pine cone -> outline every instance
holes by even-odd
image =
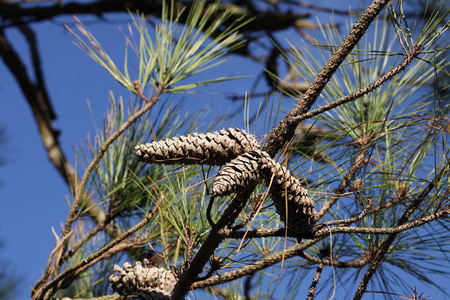
[[[167,139],[135,146],[137,158],[141,161],[148,163],[181,164],[197,164],[222,165],[228,162],[247,151],[260,148],[259,144],[253,136],[245,131],[237,128],[229,128],[217,132],[202,134],[195,133],[191,135],[181,136],[177,138]]]
[[[114,271],[118,272],[118,274],[114,274],[109,277],[109,279],[112,285],[112,289],[122,295],[132,295],[136,294],[143,295],[149,299],[161,300],[170,299],[170,296],[178,279],[177,275],[171,271],[163,268],[152,267],[148,267],[146,263],[142,266],[141,262],[136,262],[134,266],[127,262],[123,264],[123,268],[117,265],[114,266]]]
[[[315,216],[314,203],[307,193],[306,189],[302,187],[300,181],[290,174],[289,170],[282,166],[274,160],[265,152],[261,150],[253,150],[239,156],[226,165],[217,175],[212,184],[211,193],[212,197],[223,196],[245,189],[254,184],[258,183],[263,179],[265,180],[275,205],[276,211],[288,229],[296,233],[299,238],[310,236],[312,227],[315,221]]]
[[[229,194],[238,192],[247,188],[261,181],[259,159],[260,156],[253,152],[248,152],[239,156],[228,163],[225,166],[217,175],[214,180],[211,189],[211,194],[213,197],[229,195]]]
[[[262,176],[265,180],[275,205],[276,211],[288,229],[296,233],[300,238],[304,237],[306,238],[310,236],[312,227],[315,221],[315,212],[313,200],[309,197],[306,189],[302,187],[300,181],[290,174],[289,170],[282,166],[271,158],[266,152],[260,151],[261,155],[260,163]]]

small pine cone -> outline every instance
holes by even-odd
[[[222,165],[230,161],[246,151],[260,148],[259,144],[253,135],[249,134],[245,130],[229,128],[216,132],[202,134],[196,133],[175,138],[152,142],[135,146],[136,154],[139,160],[148,163],[179,164],[199,164]]]
[[[310,236],[312,227],[315,221],[315,212],[313,200],[309,197],[306,189],[302,187],[300,181],[290,174],[289,170],[282,166],[271,158],[267,153],[261,151],[261,157],[260,161],[261,167],[261,173],[269,188],[269,192],[272,196],[276,210],[281,219],[289,230],[291,230],[297,234],[299,238],[305,237],[306,238]],[[287,210],[287,219],[286,217]]]
[[[109,279],[112,285],[112,289],[122,295],[131,295],[139,293],[145,293],[148,297],[153,296],[155,297],[147,299],[168,299],[174,288],[178,280],[178,278],[176,274],[169,270],[162,268],[143,266],[140,262],[136,262],[135,267],[130,264],[131,263],[125,262],[122,269],[119,265],[114,265],[114,269],[117,273],[110,276]]]
[[[255,153],[248,152],[239,156],[228,163],[225,166],[217,175],[214,180],[211,189],[211,194],[213,197],[229,195],[229,194],[238,192],[247,188],[252,185],[261,181],[259,166],[259,155],[255,155]]]

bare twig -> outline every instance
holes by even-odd
[[[44,274],[50,274],[50,268],[54,259],[54,256],[56,253],[62,246],[65,240],[69,239],[72,235],[73,235],[74,231],[72,231],[62,239],[58,239],[54,248],[51,252],[45,269]],[[42,282],[46,282],[44,281],[48,280],[48,276],[46,276],[44,275],[36,284],[35,286],[39,287],[41,283]]]
[[[446,217],[450,212],[448,206],[446,208],[438,212],[422,218],[416,220],[408,223],[400,224],[394,227],[384,228],[377,228],[369,227],[371,228],[363,227],[337,227],[321,229],[314,233],[314,237],[319,237],[329,235],[329,233],[351,233],[374,234],[383,234],[396,235],[401,232],[414,228],[419,227],[434,220]]]
[[[438,219],[446,217],[450,213],[448,205],[447,207],[433,214],[399,226],[386,228],[362,227],[356,227],[342,226],[343,224],[336,223],[341,226],[313,230],[313,237],[316,238],[327,236],[331,233],[335,234],[342,233],[351,233],[374,234],[389,234],[398,233],[410,229],[418,227]],[[286,230],[285,228],[277,228],[273,229],[262,229],[247,231],[242,230],[236,231],[229,229],[222,230],[217,233],[225,238],[240,239],[244,238],[252,239],[250,238],[273,237],[281,237],[286,236]],[[333,224],[330,222],[319,224],[316,227],[321,228],[327,224]],[[357,220],[351,217],[349,224]],[[291,233],[286,237],[295,237],[295,234]],[[359,216],[355,217],[359,219]]]
[[[284,228],[272,228],[274,229],[270,229],[244,230],[238,230],[226,229],[219,231],[218,235],[219,234],[223,236],[223,238],[237,239],[241,239],[245,238],[249,239],[253,238],[270,237],[297,237],[295,232],[288,231]]]
[[[367,204],[361,212],[360,214],[354,217],[342,220],[336,220],[323,223],[321,223],[319,227],[318,225],[315,229],[316,230],[323,227],[324,226],[328,226],[337,225],[342,226],[351,224],[357,222],[361,220],[367,215],[372,212],[371,208],[373,207],[373,200],[369,199]]]
[[[297,255],[303,254],[303,251],[331,234],[344,233],[382,234],[388,234],[399,233],[409,229],[418,227],[437,219],[445,217],[450,213],[450,207],[448,206],[439,212],[424,218],[392,228],[371,228],[349,227],[342,227],[326,228],[315,233],[313,239],[301,244],[297,244],[283,251],[272,254],[253,264],[245,267],[199,281],[192,284],[191,288],[196,289],[227,282],[252,274],[257,271],[264,269],[274,264]],[[371,252],[367,252],[361,259],[342,262],[326,260],[322,260],[309,257],[311,261],[345,268],[352,267],[356,267],[367,264],[375,254]],[[258,231],[241,231],[234,233],[226,231],[228,237],[238,238],[246,234],[248,238]],[[273,234],[279,231],[283,231],[282,228],[277,230],[261,230],[260,233],[265,232]]]

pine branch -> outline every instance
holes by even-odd
[[[269,153],[272,157],[294,136],[296,128],[299,122],[294,119],[296,117],[305,113],[309,110],[337,69],[349,54],[365,33],[374,19],[390,1],[386,0],[374,0],[371,4],[363,13],[353,26],[352,30],[316,77],[307,91],[298,102],[296,106],[290,112],[278,125],[270,134],[269,138],[263,147],[263,150]]]
[[[272,131],[267,142],[263,145],[263,150],[267,152],[273,157],[288,140],[292,139],[298,122],[291,121],[292,118],[308,111],[319,95],[333,74],[351,51],[367,30],[371,23],[389,1],[387,0],[375,0],[365,11],[355,24],[347,37],[313,82],[308,90],[304,95],[295,108],[281,121],[276,129]],[[238,215],[234,206],[240,211],[246,201],[251,193],[247,192],[241,200],[241,205],[236,204],[236,199],[241,198],[239,193],[212,231],[194,259],[196,267],[188,269],[186,273],[181,277],[179,282],[176,287],[173,299],[182,299],[189,289],[192,281],[199,274],[216,247],[220,244],[222,238],[215,236],[220,229],[222,229],[230,220],[227,215],[228,211],[232,209],[233,213],[229,215],[233,221]],[[266,267],[263,262],[260,266]],[[248,188],[253,190],[254,186]]]
[[[403,230],[399,230],[391,233],[377,250],[376,254],[371,264],[361,280],[353,299],[357,300],[361,299],[365,292],[369,281],[381,265],[384,260],[386,254],[399,233],[407,229],[422,225],[443,216],[446,216],[450,213],[449,206],[439,212],[425,218],[419,219],[408,224],[405,224],[410,217],[418,208],[425,199],[427,199],[428,194],[433,190],[437,183],[441,180],[443,176],[449,172],[450,163],[447,163],[435,177],[423,190],[404,212],[401,218],[397,222],[396,227],[399,229],[405,228]]]
[[[260,270],[262,270],[282,261],[300,254],[303,251],[316,243],[325,237],[313,239],[301,244],[297,244],[283,251],[278,252],[267,256],[251,265],[243,267],[239,269],[230,271],[220,275],[213,276],[207,279],[200,281],[194,282],[192,285],[192,289],[202,288],[219,284],[232,281],[245,276],[250,275]]]
[[[317,285],[321,276],[323,269],[323,265],[324,264],[320,263],[317,268],[316,273],[310,286],[307,297],[307,300],[313,300],[314,298],[315,293]]]
[[[40,292],[38,288],[39,295],[36,291],[32,299],[40,299],[41,297],[44,299],[50,299],[54,292],[58,290],[63,284],[66,279],[71,276],[76,272],[87,265],[106,253],[112,248],[118,245],[122,242],[132,234],[141,228],[151,220],[159,208],[160,203],[164,200],[162,196],[157,202],[152,210],[147,215],[144,219],[132,227],[112,241],[97,251],[73,266],[68,268],[63,272],[57,276],[50,282],[42,288]]]
[[[77,218],[78,210],[83,200],[83,196],[85,193],[85,189],[90,175],[96,167],[109,147],[119,136],[158,101],[160,96],[164,92],[164,87],[159,87],[151,101],[146,103],[143,107],[134,114],[116,131],[109,137],[99,149],[99,151],[90,163],[85,172],[75,191],[75,197],[71,206],[62,235],[63,239],[71,230],[72,224]],[[66,240],[59,251],[54,264],[54,269],[52,274],[43,274],[43,283],[60,272],[59,271],[61,265],[61,256],[66,252],[68,245],[68,240]],[[46,287],[48,290],[48,285]]]
[[[420,54],[422,50],[420,47],[416,46],[417,47],[413,47],[412,51],[404,54],[405,56],[401,63],[371,84],[366,87],[348,95],[341,98],[335,101],[312,111],[303,114],[293,118],[292,120],[296,122],[300,122],[314,117],[339,106],[349,102],[354,101],[369,93],[373,91],[379,87],[393,77],[405,70],[412,61],[414,59]]]

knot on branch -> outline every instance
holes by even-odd
[[[175,285],[178,280],[178,276],[172,271],[162,268],[148,266],[148,262],[144,261],[144,265],[140,262],[136,262],[134,266],[127,262],[124,263],[123,268],[117,265],[114,266],[115,273],[108,278],[112,285],[112,289],[121,295],[136,295],[143,299],[169,300]]]
[[[242,191],[259,183],[264,180],[274,203],[277,213],[288,229],[294,232],[299,237],[309,237],[315,221],[314,203],[298,179],[291,175],[288,169],[280,165],[266,152],[261,150],[260,146],[254,136],[243,130],[231,128],[212,133],[188,135],[141,145],[135,147],[137,157],[141,161],[149,163],[180,164],[196,164],[225,165],[223,169],[218,173],[212,184],[211,193],[212,197],[224,196]]]

